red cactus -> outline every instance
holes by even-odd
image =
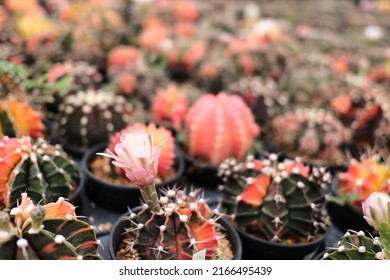
[[[166,89],[158,91],[156,98],[154,100],[152,105],[155,118],[158,121],[163,121],[167,120],[172,122],[174,127],[178,129],[181,127],[189,107],[187,97],[175,86],[171,86]]]
[[[137,49],[135,47],[129,46],[118,46],[113,49],[112,49],[108,55],[107,63],[108,69],[123,70],[129,70],[133,69],[139,57],[139,53]]]
[[[254,122],[254,117],[249,108],[239,96],[231,95],[222,92],[217,95],[207,94],[203,96],[193,105],[188,114],[186,120],[189,135],[189,153],[193,156],[202,158],[213,164],[218,164],[229,157],[242,157],[248,152],[252,145],[255,137],[260,133],[260,127]]]
[[[174,139],[170,131],[162,127],[157,128],[155,124],[151,123],[147,126],[143,124],[139,123],[135,123],[115,134],[110,144],[109,150],[115,152],[114,146],[120,142],[120,138],[124,133],[128,133],[132,131],[138,131],[144,129],[154,137],[155,146],[159,146],[165,139],[166,141],[162,146],[161,144],[158,166],[158,174],[161,176],[165,175],[171,168],[174,162],[175,154],[175,148]]]

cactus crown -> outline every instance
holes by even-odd
[[[224,184],[219,187],[223,192],[222,207],[234,219],[237,224],[248,232],[270,241],[277,242],[292,242],[296,243],[310,241],[317,238],[326,231],[328,223],[328,217],[324,208],[325,198],[320,186],[330,183],[330,175],[322,168],[310,168],[302,163],[300,159],[279,161],[275,153],[262,160],[254,160],[252,156],[244,163],[238,163],[234,160],[227,160],[220,165],[219,174],[222,178]]]
[[[88,91],[81,91],[74,95],[66,97],[64,103],[60,108],[59,130],[61,141],[65,144],[82,148],[86,148],[108,140],[110,135],[126,127],[132,112],[132,108],[122,96],[114,96],[108,92],[88,90]]]
[[[0,137],[6,136],[13,137],[29,136],[33,138],[38,138],[43,136],[44,126],[42,122],[41,116],[39,112],[35,110],[27,103],[20,102],[13,99],[7,99],[0,102]]]
[[[155,123],[150,123],[146,125],[139,123],[135,123],[131,125],[115,134],[110,142],[109,149],[115,153],[115,147],[120,141],[121,136],[125,133],[129,133],[133,131],[139,131],[144,129],[153,136],[155,145],[160,146],[161,145],[159,157],[158,168],[158,172],[159,176],[164,176],[172,167],[174,162],[175,156],[175,146],[174,139],[170,131],[163,127],[156,127]],[[164,142],[163,146],[160,144]]]
[[[165,191],[165,195],[160,197],[160,201],[162,214],[156,214],[149,210],[148,206],[144,204],[142,210],[137,213],[130,212],[131,227],[126,230],[130,237],[131,242],[130,250],[135,251],[140,259],[176,259],[180,260],[191,259],[194,253],[204,250],[206,250],[206,259],[223,258],[224,252],[218,250],[219,239],[222,238],[221,227],[216,220],[219,218],[212,218],[212,212],[203,198],[199,199],[197,198],[199,191],[191,191],[187,196],[183,190],[170,189]]]
[[[7,207],[15,207],[19,198],[22,193],[26,192],[34,203],[42,202],[45,203],[56,201],[59,197],[68,197],[78,184],[79,176],[75,163],[67,156],[59,146],[53,146],[49,144],[41,138],[33,142],[29,137],[19,138],[3,138],[0,142],[0,169],[2,173],[0,184],[0,208]]]
[[[219,164],[227,158],[232,157],[240,158],[246,155],[246,154],[252,146],[254,139],[260,131],[260,127],[255,123],[253,115],[249,108],[239,96],[226,94],[221,92],[217,95],[207,94],[202,96],[191,108],[186,117],[186,123],[188,132],[189,152],[192,156],[198,157],[207,161],[213,164]]]
[[[356,231],[349,230],[342,238],[337,244],[337,248],[331,248],[332,250],[324,254],[322,260],[383,260],[386,256],[383,250],[383,247],[378,237],[372,238],[365,235],[363,231],[356,232]]]
[[[20,205],[12,209],[10,213],[0,212],[0,259],[8,260],[12,259],[31,260],[39,260],[37,259],[52,260],[81,259],[100,259],[97,250],[99,244],[93,229],[86,223],[77,219],[75,214],[73,205],[61,198],[55,203],[51,203],[44,206],[38,205],[34,205],[24,192]]]
[[[286,114],[276,117],[273,122],[273,126],[274,134],[272,138],[276,148],[280,149],[289,156],[302,156],[305,160],[317,163],[339,163],[345,161],[345,156],[339,148],[342,143],[347,140],[348,136],[345,129],[339,121],[334,117],[332,113],[319,109],[305,109],[292,112],[287,112]]]

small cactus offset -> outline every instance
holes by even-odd
[[[41,138],[35,141],[27,137],[23,138],[3,138],[0,142],[0,169],[2,174],[0,181],[0,209],[6,207],[15,207],[21,194],[26,192],[34,203],[47,203],[56,201],[60,197],[69,197],[73,190],[78,186],[79,176],[76,165],[63,151],[59,146],[53,146],[49,144]]]
[[[0,137],[6,136],[10,137],[14,137],[29,136],[35,138],[43,137],[43,134],[45,127],[42,121],[40,113],[32,108],[28,103],[20,102],[14,99],[7,99],[0,102]]]
[[[333,115],[333,114],[322,109],[300,109],[285,114],[275,118],[272,125],[273,129],[272,141],[276,148],[287,155],[292,157],[297,156],[301,156],[304,160],[318,164],[329,163],[333,164],[343,162],[346,158],[339,146],[348,139],[348,134],[345,128]]]
[[[337,244],[337,248],[333,248],[322,257],[322,260],[381,260],[385,259],[385,254],[379,237],[374,238],[366,236],[363,231],[356,232],[351,230],[347,232]]]
[[[97,144],[108,140],[111,135],[120,130],[126,127],[132,112],[132,108],[122,96],[115,96],[106,92],[89,90],[87,91],[81,91],[74,95],[66,97],[63,104],[60,107],[59,129],[60,139],[63,144],[83,149],[91,147]]]
[[[164,176],[172,167],[174,162],[175,156],[175,144],[174,139],[170,131],[163,127],[156,127],[155,123],[150,123],[146,125],[139,123],[135,123],[131,125],[115,134],[110,143],[109,150],[115,152],[115,147],[120,141],[121,136],[126,133],[131,133],[129,132],[136,131],[145,130],[153,136],[156,145],[159,146],[161,145],[159,158],[158,165],[158,176]],[[125,174],[122,172],[123,176]],[[160,144],[165,143],[162,145]]]
[[[379,155],[375,155],[361,160],[351,159],[347,171],[338,174],[338,180],[337,184],[338,196],[345,202],[354,206],[357,210],[361,211],[361,203],[373,192],[382,192],[390,193],[390,168],[388,164],[381,162]]]
[[[298,243],[311,241],[319,237],[327,230],[328,222],[328,217],[324,208],[325,198],[321,188],[330,182],[330,175],[323,168],[311,170],[298,159],[279,161],[275,153],[262,160],[254,160],[251,156],[246,163],[238,163],[234,160],[227,160],[220,165],[219,174],[224,182],[220,187],[223,193],[222,207],[235,221],[241,227],[247,232],[273,242],[290,243]]]
[[[12,209],[10,214],[0,211],[0,260],[7,260],[71,260],[84,259],[89,260],[100,259],[97,251],[99,243],[94,232],[93,228],[83,221],[77,220],[74,206],[60,197],[57,202],[48,204],[44,206],[38,205],[34,205],[25,192],[23,193],[20,205]]]
[[[153,101],[152,108],[156,121],[167,121],[172,123],[173,127],[177,129],[181,128],[184,122],[185,117],[188,111],[189,106],[187,97],[183,93],[182,91],[175,86],[170,86],[163,90],[159,90],[156,96]]]
[[[204,199],[196,199],[197,193],[193,191],[187,196],[184,191],[172,189],[166,191],[165,195],[160,197],[161,213],[157,214],[150,210],[146,204],[140,212],[136,213],[130,213],[130,219],[132,226],[126,230],[132,240],[131,249],[135,251],[140,259],[165,260],[171,259],[182,260],[187,260],[192,259],[193,254],[206,248],[206,259],[214,259],[222,257],[223,252],[217,253],[217,247],[220,236],[217,232],[221,227],[218,223],[216,218],[212,219],[212,212],[206,203]]]
[[[188,132],[188,145],[189,154],[213,164],[219,164],[227,158],[232,157],[240,158],[246,155],[253,144],[255,137],[260,133],[260,127],[255,123],[253,115],[249,108],[239,96],[231,95],[222,92],[217,95],[207,94],[202,96],[190,109],[186,118],[186,124]]]

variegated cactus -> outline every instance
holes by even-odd
[[[43,137],[43,134],[45,127],[42,121],[40,113],[32,108],[28,103],[20,102],[14,99],[6,99],[0,102],[0,137],[6,136],[13,137],[29,136],[35,138]]]
[[[353,206],[361,212],[361,203],[373,192],[382,192],[390,193],[390,168],[388,163],[381,162],[379,154],[370,157],[359,160],[354,159],[350,160],[348,168],[346,171],[338,174],[337,188],[339,197],[344,201]]]
[[[182,126],[189,107],[189,103],[187,97],[183,93],[177,86],[172,85],[167,88],[159,91],[153,101],[152,108],[156,121],[167,121],[173,124],[173,128],[180,129]]]
[[[383,260],[386,256],[383,250],[383,247],[378,236],[374,238],[366,236],[363,231],[356,232],[351,230],[346,233],[338,243],[336,248],[330,248],[329,252],[325,253],[322,258],[322,260]]]
[[[330,183],[331,176],[323,168],[311,170],[298,159],[279,161],[277,154],[272,154],[262,160],[255,160],[251,156],[245,163],[239,163],[235,160],[229,159],[221,164],[219,172],[223,182],[220,188],[223,192],[222,208],[232,217],[239,227],[243,228],[247,232],[273,242],[288,242],[299,243],[311,241],[317,239],[327,230],[329,219],[324,208],[325,198],[321,185],[324,187]]]
[[[108,141],[109,137],[118,131],[126,127],[132,113],[132,106],[121,96],[115,96],[108,92],[88,90],[89,91],[81,91],[74,95],[66,97],[64,103],[60,107],[59,129],[60,139],[63,144],[83,149],[87,148],[104,141]]]
[[[159,158],[158,165],[158,172],[159,176],[164,176],[172,167],[174,162],[175,156],[175,144],[174,139],[170,131],[163,127],[156,127],[155,123],[150,123],[146,125],[139,123],[135,123],[115,134],[110,143],[109,150],[115,152],[115,147],[120,141],[121,136],[125,133],[129,133],[133,131],[139,131],[144,129],[153,136],[154,142],[157,146],[161,145]],[[163,146],[161,144],[164,142]],[[123,176],[125,174],[122,172]]]
[[[273,132],[272,141],[276,148],[290,157],[300,156],[306,161],[322,164],[326,163],[330,164],[341,163],[345,161],[346,157],[344,153],[340,148],[341,144],[348,140],[349,135],[345,127],[335,118],[333,114],[322,109],[299,109],[292,112],[288,112],[275,118],[272,125]]]
[[[188,148],[189,154],[213,164],[218,164],[227,158],[232,157],[240,158],[246,155],[252,146],[255,138],[260,133],[260,127],[255,123],[253,115],[249,108],[239,96],[231,95],[222,92],[217,95],[207,94],[202,96],[190,109],[186,118],[186,124],[188,132]]]
[[[14,259],[21,260],[71,260],[84,259],[89,260],[100,259],[97,251],[99,243],[94,232],[93,228],[86,223],[77,219],[74,206],[60,197],[55,203],[50,203],[44,206],[34,204],[29,198],[26,193],[22,193],[20,205],[12,209],[10,213],[0,212],[0,259],[5,260],[10,260]]]
[[[72,192],[78,187],[79,179],[79,174],[75,164],[63,151],[59,146],[53,146],[41,138],[36,141],[26,138],[3,138],[0,142],[0,168],[1,172],[0,187],[0,209],[6,207],[15,207],[21,194],[26,192],[34,203],[47,203],[55,201],[60,197],[69,197]]]
[[[166,191],[166,194],[159,199],[162,211],[160,214],[153,213],[146,204],[140,212],[136,213],[130,212],[130,219],[132,226],[126,230],[129,240],[126,241],[131,243],[130,249],[141,259],[163,260],[167,259],[186,260],[192,259],[193,254],[204,249],[206,250],[206,259],[222,258],[223,252],[218,252],[217,248],[221,235],[218,235],[218,229],[220,232],[221,227],[218,223],[216,218],[212,219],[212,212],[207,205],[204,199],[196,199],[196,192],[190,192],[188,197],[184,191],[172,189]]]

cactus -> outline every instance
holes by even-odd
[[[201,158],[213,164],[218,164],[227,158],[231,157],[235,157],[239,158],[245,156],[253,144],[255,136],[260,132],[260,128],[254,121],[254,117],[249,108],[239,96],[232,95],[230,96],[222,92],[217,95],[205,94],[190,108],[186,118],[186,124],[188,132],[189,150],[190,155]]]
[[[338,248],[333,248],[322,257],[322,260],[383,260],[385,256],[380,240],[378,237],[373,238],[365,236],[363,231],[356,232],[351,230],[347,232],[337,244]]]
[[[75,214],[73,205],[61,198],[55,203],[51,203],[44,206],[38,205],[34,205],[25,192],[22,196],[21,204],[16,208],[12,209],[10,214],[5,212],[0,212],[0,259],[5,260],[10,260],[14,259],[23,260],[57,260],[84,259],[89,260],[100,259],[97,250],[99,244],[93,229],[86,223],[77,219]],[[15,217],[12,220],[10,215]]]
[[[228,159],[220,165],[219,173],[224,183],[219,187],[223,192],[222,206],[238,225],[247,232],[273,242],[296,243],[311,241],[322,235],[326,231],[329,220],[324,208],[325,198],[321,188],[330,183],[331,176],[323,169],[316,168],[311,170],[298,159],[294,160],[287,159],[279,163],[277,154],[272,154],[262,160],[255,160],[251,156],[245,163],[237,163],[236,160]]]
[[[154,118],[159,122],[164,121],[168,121],[172,123],[174,128],[179,129],[182,127],[186,115],[189,107],[187,97],[175,86],[173,85],[163,90],[159,90],[156,96],[153,101],[152,108],[154,114]]]
[[[13,137],[29,136],[33,138],[38,138],[43,136],[44,126],[42,122],[41,116],[39,112],[35,110],[27,103],[20,102],[13,99],[7,99],[0,102],[0,137],[6,136]]]
[[[333,114],[322,109],[299,109],[293,112],[289,112],[275,118],[272,125],[273,129],[272,141],[275,146],[288,156],[301,156],[304,160],[319,164],[328,163],[340,163],[345,160],[345,156],[340,149],[340,145],[348,139],[348,134],[346,130],[339,121],[335,118]]]
[[[346,172],[340,173],[338,175],[337,189],[338,189],[340,198],[351,205],[355,206],[355,208],[361,211],[361,204],[371,193],[383,191],[390,194],[390,168],[388,164],[380,162],[380,157],[376,155],[367,158],[363,158],[360,160],[352,159]]]
[[[131,105],[127,104],[125,99],[120,96],[113,96],[112,94],[101,91],[88,90],[88,91],[81,91],[74,95],[66,97],[64,103],[60,107],[59,131],[61,143],[83,149],[91,147],[94,145],[108,140],[110,136],[117,131],[124,128],[128,122],[131,115],[132,109]]]
[[[62,150],[59,146],[53,146],[49,144],[41,138],[34,142],[29,138],[24,138],[3,138],[0,142],[0,169],[2,173],[0,181],[0,208],[16,206],[21,193],[26,192],[34,203],[47,203],[56,201],[60,197],[68,197],[77,186],[79,179],[79,175],[75,164]]]
[[[139,131],[144,129],[153,136],[155,145],[160,146],[164,142],[160,149],[160,152],[158,166],[158,176],[164,176],[172,167],[174,162],[175,156],[175,146],[174,139],[170,131],[162,127],[157,128],[154,123],[149,123],[147,126],[143,124],[139,123],[135,123],[115,134],[111,141],[109,146],[109,150],[115,152],[114,148],[120,141],[121,136],[125,133],[128,133],[132,131]]]
[[[192,259],[193,254],[206,248],[206,259],[211,259],[222,258],[224,253],[217,250],[219,239],[222,236],[217,234],[221,227],[217,222],[217,218],[212,219],[212,212],[203,199],[197,199],[196,191],[190,192],[188,196],[181,190],[170,189],[166,191],[165,195],[160,198],[162,213],[158,214],[151,212],[146,204],[140,212],[136,213],[130,212],[131,227],[126,230],[130,240],[125,240],[131,244],[130,249],[142,259],[170,259],[185,260]]]
[[[17,98],[19,100],[26,100],[26,94],[24,82],[28,75],[27,71],[22,65],[14,64],[4,60],[0,60],[0,99],[4,99],[10,96]]]

